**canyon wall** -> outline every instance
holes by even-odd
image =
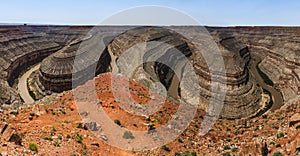
[[[61,27],[39,26],[2,26],[0,29],[0,73],[1,85],[1,91],[0,104],[13,104],[17,105],[22,103],[20,97],[19,97],[15,87],[13,87],[15,81],[19,76],[25,70],[32,65],[39,62],[46,57],[62,48],[65,45],[82,35],[85,35],[89,27]]]
[[[145,43],[145,52],[143,56],[143,60],[152,60],[153,62],[144,63],[143,66],[145,72],[149,74],[150,80],[159,81],[168,89],[174,78],[174,71],[170,69],[177,69],[184,70],[185,62],[182,63],[182,56],[175,53],[176,50],[181,52],[192,64],[197,75],[200,86],[200,96],[199,107],[205,110],[208,108],[210,98],[212,97],[211,86],[211,74],[205,61],[201,54],[201,52],[192,45],[197,44],[201,44],[201,41],[197,42],[191,42],[185,37],[169,29],[154,27],[143,27],[134,29],[128,31],[115,38],[109,46],[112,52],[117,58],[127,51],[135,45],[141,43]],[[226,69],[225,77],[220,73],[215,75],[219,80],[223,79],[227,80],[226,84],[221,84],[227,87],[227,91],[221,116],[228,118],[239,118],[251,115],[260,108],[261,90],[257,85],[248,69],[250,58],[249,52],[247,47],[230,35],[216,32],[212,32],[212,35],[219,48],[224,60],[225,69]],[[131,68],[123,68],[132,64],[132,56],[128,56],[124,63],[118,66],[119,70],[127,72],[126,71]],[[195,27],[186,27],[185,30],[189,33],[185,33],[187,37],[197,34]],[[159,63],[161,60],[166,64]],[[151,44],[155,40],[156,44]],[[179,74],[179,81],[181,78]],[[137,55],[139,55],[137,50]]]
[[[243,42],[248,45],[251,54],[259,56],[263,60],[259,65],[260,69],[269,76],[269,78],[273,81],[276,88],[280,89],[284,99],[284,103],[290,103],[299,98],[300,90],[300,43],[300,27],[234,27],[230,28],[214,28],[222,32],[226,31],[231,33],[237,38]]]
[[[72,89],[72,73],[80,77],[73,77],[79,85],[96,75],[92,75],[84,76],[85,72],[91,68],[95,68],[97,74],[113,70],[110,62],[115,62],[122,53],[135,44],[142,41],[156,41],[173,45],[173,49],[163,45],[156,47],[150,44],[146,44],[147,52],[143,59],[148,60],[152,59],[165,60],[172,66],[183,67],[180,61],[175,62],[172,60],[181,60],[180,56],[174,55],[174,50],[181,51],[191,62],[198,77],[201,93],[201,98],[200,107],[206,110],[208,101],[211,96],[211,91],[210,87],[211,83],[208,67],[200,52],[195,46],[201,44],[201,38],[197,39],[197,27],[174,27],[152,28],[155,31],[149,31],[149,27],[141,27],[136,29],[128,30],[135,27],[98,27],[101,32],[100,39],[105,47],[102,47],[102,55],[96,57],[91,49],[99,44],[99,38],[93,38],[95,34],[89,34],[93,27],[45,26],[0,26],[0,77],[1,81],[0,98],[0,104],[13,104],[22,103],[15,88],[13,86],[16,79],[25,69],[47,57],[43,62],[39,71],[39,76],[38,83],[42,91],[59,92]],[[261,90],[257,85],[255,80],[247,67],[251,59],[251,55],[259,56],[262,60],[259,66],[263,72],[265,72],[274,83],[276,88],[280,89],[286,103],[297,99],[300,92],[300,88],[299,84],[300,78],[300,61],[299,52],[300,28],[294,27],[206,27],[216,43],[222,54],[226,70],[226,76],[219,75],[219,79],[226,80],[227,93],[225,98],[223,110],[221,117],[236,118],[247,116],[252,114],[260,108],[260,102]],[[157,62],[150,62],[142,65],[139,69],[143,69],[148,80],[162,82],[168,90],[172,84],[174,76],[174,72],[169,67]],[[79,58],[83,62],[94,62],[81,67],[77,66],[74,70],[74,58]],[[174,30],[178,32],[183,31],[184,37],[174,33]],[[160,50],[166,52],[165,55],[159,55]],[[176,90],[175,96],[181,95]],[[128,60],[134,60],[134,58],[128,58]],[[120,71],[125,68],[119,67]],[[139,70],[133,72],[138,74]],[[111,56],[110,52],[115,55]]]

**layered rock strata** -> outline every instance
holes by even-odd
[[[6,104],[13,106],[10,104],[18,105],[22,103],[20,98],[15,87],[13,87],[15,81],[22,72],[32,65],[39,62],[46,57],[62,48],[65,44],[66,45],[80,36],[86,35],[85,34],[91,28],[87,27],[62,27],[36,26],[2,26],[0,29],[0,72],[1,86],[0,95],[1,93],[0,101],[0,105]]]
[[[107,50],[106,45],[112,40],[114,35],[118,34],[131,27],[102,27],[98,28],[96,27],[82,36],[78,37],[78,38],[62,48],[58,51],[45,59],[41,64],[39,71],[39,78],[36,84],[38,85],[39,91],[50,94],[52,92],[60,92],[72,89],[72,87],[75,87],[84,83],[88,80],[93,78],[94,76],[108,71],[111,69],[110,66],[111,58]]]
[[[231,32],[234,36],[248,45],[251,54],[258,56],[262,59],[262,61],[259,66],[262,71],[267,74],[272,81],[273,81],[276,88],[280,89],[283,96],[285,102],[292,102],[298,98],[300,93],[300,53],[299,55],[300,47],[299,45],[300,41],[300,27],[233,27],[231,28],[215,28],[219,31],[225,32]]]
[[[207,109],[210,97],[212,96],[211,89],[211,75],[208,70],[207,64],[202,57],[200,52],[194,47],[192,42],[188,41],[188,39],[177,33],[168,29],[153,27],[143,27],[127,31],[114,39],[108,48],[117,58],[133,46],[140,43],[147,43],[143,57],[144,60],[151,60],[156,59],[156,62],[144,63],[143,66],[144,70],[150,75],[150,80],[159,80],[168,90],[174,75],[174,71],[169,68],[172,67],[181,68],[185,65],[181,63],[181,58],[173,51],[178,50],[193,63],[192,64],[196,72],[200,86],[201,99],[200,104],[200,108]],[[238,118],[247,116],[255,112],[260,108],[261,90],[256,84],[248,70],[248,65],[250,58],[249,52],[246,46],[236,40],[234,37],[216,33],[218,34],[213,34],[224,60],[226,71],[226,77],[220,77],[220,79],[227,79],[227,83],[223,85],[227,86],[227,91],[221,116],[228,118]],[[123,63],[118,67],[122,70],[126,66],[130,66],[130,62],[135,59],[126,59],[129,63]],[[161,60],[165,60],[164,62],[170,66],[159,63]],[[189,28],[188,32],[193,33],[193,28]],[[158,42],[153,47],[152,41]]]

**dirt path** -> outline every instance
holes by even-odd
[[[273,87],[269,85],[266,84],[258,72],[256,68],[256,65],[262,60],[259,57],[251,55],[253,62],[251,62],[250,70],[255,77],[259,84],[262,88],[267,90],[271,93],[273,101],[273,104],[270,110],[273,111],[280,108],[283,104],[283,99],[280,92]]]
[[[25,104],[30,104],[34,103],[34,99],[30,96],[27,86],[27,81],[28,77],[32,74],[31,73],[39,69],[40,65],[41,64],[37,64],[25,73],[19,78],[18,87],[18,91],[22,99],[24,100]]]

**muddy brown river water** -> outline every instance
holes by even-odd
[[[280,108],[283,104],[283,99],[281,94],[280,91],[279,91],[272,86],[269,85],[265,83],[263,79],[258,72],[256,68],[256,65],[261,62],[261,59],[257,56],[251,55],[252,59],[250,66],[250,71],[254,76],[256,79],[258,83],[263,89],[267,90],[271,93],[273,101],[273,104],[270,110],[273,111]]]

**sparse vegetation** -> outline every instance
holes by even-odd
[[[85,149],[82,153],[82,155],[87,155],[88,154],[88,150]]]
[[[223,148],[224,150],[228,150],[231,149],[229,145],[225,145]]]
[[[273,156],[281,156],[283,155],[279,152],[274,152]]]
[[[279,131],[276,135],[278,139],[284,137],[284,133],[280,131],[280,133]]]
[[[54,142],[53,144],[55,147],[59,147],[60,145],[60,143],[58,142]]]
[[[117,119],[113,121],[115,122],[114,123],[120,126],[122,125],[120,121]]]
[[[230,153],[227,152],[222,155],[224,156],[231,156]]]
[[[196,152],[193,152],[188,151],[184,152],[183,153],[181,152],[176,152],[175,151],[174,156],[197,156]]]
[[[76,128],[83,128],[83,127],[82,123],[77,123],[76,126]]]
[[[82,143],[83,139],[81,135],[77,134],[75,134],[75,138],[76,142],[81,143]]]
[[[123,135],[123,138],[128,139],[133,139],[134,137],[131,131],[125,131]]]
[[[62,114],[66,114],[65,110],[63,109],[59,109],[59,110]]]
[[[171,150],[170,148],[165,145],[164,146],[163,144],[162,149],[168,152],[172,151]]]
[[[62,140],[63,136],[62,138],[62,135],[58,135],[58,139]]]
[[[233,152],[237,152],[238,148],[236,147],[234,147],[230,150]]]
[[[183,140],[180,138],[178,138],[178,142],[181,143],[183,143]]]
[[[29,142],[29,149],[32,151],[38,151],[38,147],[36,143],[31,142],[30,144]]]
[[[49,137],[45,137],[42,139],[51,141],[53,140],[52,137],[52,136],[47,136]]]

